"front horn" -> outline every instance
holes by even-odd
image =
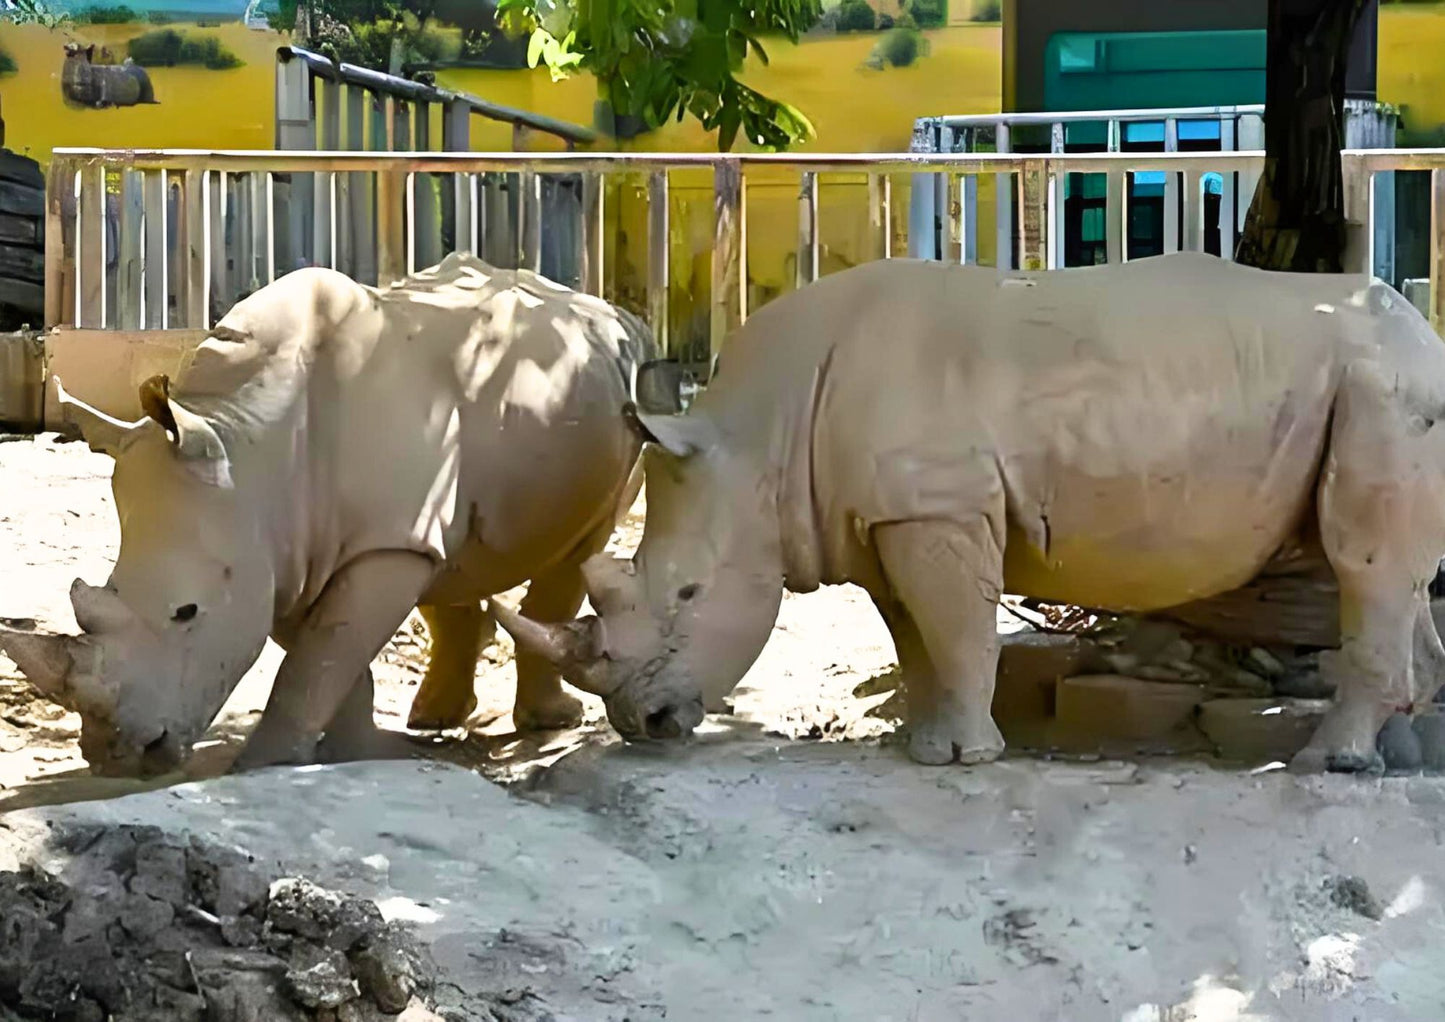
[[[71,645],[74,640],[67,636],[51,635],[0,628],[0,648],[17,664],[30,684],[47,698],[63,705],[67,704],[69,675],[74,666]]]
[[[601,649],[600,620],[594,616],[559,624],[534,622],[494,598],[489,603],[490,610],[498,624],[511,635],[520,649],[541,657],[558,668],[566,680],[579,689],[605,698],[611,695],[619,685],[619,680],[612,678]]]

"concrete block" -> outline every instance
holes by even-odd
[[[1199,707],[1198,726],[1225,760],[1251,763],[1279,761],[1287,762],[1307,744],[1321,718],[1330,705],[1330,700],[1320,699],[1267,698],[1263,699],[1219,699],[1206,701]]]
[[[1147,681],[1120,675],[1098,674],[1067,678],[1058,683],[1056,695],[1056,719],[1059,736],[1096,738],[1102,741],[1148,741],[1162,738],[1188,724],[1195,709],[1205,698],[1203,685]]]
[[[1002,729],[1007,722],[1045,720],[1054,715],[1056,685],[1063,679],[1090,669],[1098,656],[1091,644],[1072,636],[1030,632],[1023,632],[1002,636],[992,711],[995,720]]]

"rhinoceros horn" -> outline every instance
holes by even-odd
[[[543,623],[532,621],[494,598],[490,603],[490,610],[497,622],[513,637],[519,648],[542,657],[559,669],[566,680],[580,689],[605,698],[618,687],[620,680],[612,677],[602,653],[600,621],[594,616],[564,623]]]
[[[59,402],[65,416],[78,427],[91,449],[114,457],[128,438],[134,435],[144,425],[145,419],[134,422],[126,422],[108,415],[69,394],[62,385],[59,376],[53,377]]]
[[[134,620],[134,614],[115,591],[107,588],[89,586],[78,578],[73,581],[70,591],[70,598],[76,619],[82,630],[88,634],[100,634],[119,631]]]
[[[76,640],[70,637],[0,628],[0,647],[20,668],[32,686],[48,698],[57,702],[66,703],[68,694],[68,679],[74,664],[72,645]]]

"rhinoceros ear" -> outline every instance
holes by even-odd
[[[76,398],[65,390],[58,375],[53,378],[63,417],[80,428],[82,435],[92,450],[114,457],[129,439],[141,429],[143,422],[126,422],[112,417]]]
[[[207,483],[229,489],[233,486],[227,451],[218,433],[204,417],[190,411],[170,397],[170,379],[162,373],[147,380],[140,387],[141,406],[150,418],[160,424],[171,438],[176,452],[191,472]]]
[[[624,410],[628,422],[644,442],[656,443],[675,456],[684,458],[707,449],[715,443],[717,438],[716,428],[711,421],[699,415],[655,415],[642,412],[629,403]]]

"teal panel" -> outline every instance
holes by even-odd
[[[1266,38],[1263,30],[1156,33],[1056,33],[1045,46],[1045,111],[1056,111],[1258,104],[1264,102]]]

